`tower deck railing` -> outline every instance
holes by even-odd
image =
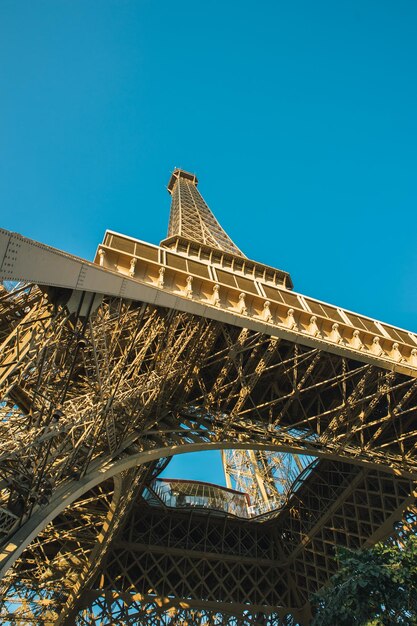
[[[247,493],[200,481],[178,479],[160,478],[154,479],[149,486],[147,498],[149,502],[156,504],[155,496],[160,503],[170,508],[201,509],[216,511],[246,519],[260,517],[281,509],[288,498],[294,493],[309,474],[317,459],[310,456],[301,457],[302,466],[293,475],[290,488],[284,493],[280,499],[271,499],[262,504],[252,505]]]
[[[161,501],[166,506],[172,508],[183,508],[208,509],[221,512],[243,518],[250,518],[249,508],[250,504],[247,494],[237,491],[209,483],[196,481],[173,479],[158,478],[151,483],[150,487],[154,493]]]

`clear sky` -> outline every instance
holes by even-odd
[[[417,214],[417,4],[416,0],[282,1],[213,0],[209,2],[132,0],[0,0],[0,226],[90,259],[107,227],[157,244],[166,234],[170,200],[165,188],[174,165],[198,173],[201,192],[227,232],[249,257],[291,272],[296,290],[417,332]]]

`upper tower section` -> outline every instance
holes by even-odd
[[[165,247],[174,248],[178,239],[191,240],[203,245],[242,257],[246,257],[233,242],[221,226],[205,202],[197,188],[198,182],[197,177],[193,174],[180,169],[176,168],[171,176],[168,186],[168,190],[172,198],[170,216],[167,239],[160,243]]]
[[[187,297],[192,293],[191,284],[195,277],[194,290],[203,288],[197,281],[206,280],[213,281],[208,289],[212,292],[224,287],[238,289],[238,294],[244,298],[244,291],[253,296],[273,297],[276,287],[292,290],[293,284],[289,273],[252,260],[245,256],[233,242],[220,225],[197,189],[197,177],[193,174],[180,169],[174,169],[168,184],[168,190],[172,198],[170,218],[167,238],[162,241],[159,247],[112,231],[107,230],[103,242],[99,247],[94,261],[100,265],[140,279],[152,276],[153,283],[159,287],[177,283],[172,271],[179,272],[187,285]]]

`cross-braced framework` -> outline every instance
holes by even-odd
[[[356,548],[365,543],[386,523],[408,492],[410,485],[408,481],[399,481],[377,471],[365,471],[351,465],[328,461],[304,478],[297,492],[293,493],[286,511],[277,516],[244,521],[228,516],[221,516],[214,512],[208,515],[196,510],[187,513],[183,510],[169,511],[163,507],[138,501],[130,514],[122,531],[114,542],[100,576],[80,601],[90,607],[79,614],[80,623],[91,613],[91,603],[100,603],[100,623],[104,623],[113,612],[113,604],[128,614],[137,615],[138,605],[144,604],[149,614],[162,614],[176,624],[185,624],[190,610],[205,609],[208,613],[224,611],[220,624],[287,624],[288,612],[297,619],[309,618],[300,608],[336,568],[334,547],[336,543]],[[302,538],[311,537],[311,544],[304,550],[299,549]],[[368,517],[359,515],[361,507],[369,508],[370,501],[373,507]]]
[[[361,547],[390,536],[407,511],[404,529],[413,517],[416,479],[417,343],[415,335],[292,293],[289,275],[245,259],[216,222],[215,243],[206,234],[214,218],[195,188],[196,178],[177,170],[169,183],[174,203],[170,235],[161,248],[108,232],[93,265],[11,234],[0,233],[1,276],[6,281],[0,295],[0,536],[2,544],[2,621],[12,624],[174,624],[283,625],[310,621],[310,598],[335,570],[334,545]],[[253,496],[250,514],[244,519],[219,511],[177,510],[150,494],[152,481],[173,454],[208,449],[222,449],[229,477]],[[184,197],[195,203],[190,215]],[[196,227],[192,239],[184,227]]]

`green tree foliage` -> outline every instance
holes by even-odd
[[[311,626],[417,626],[417,537],[411,535],[400,544],[378,544],[370,549],[355,551],[339,547],[337,554],[339,568],[326,587],[315,597],[316,613]]]

